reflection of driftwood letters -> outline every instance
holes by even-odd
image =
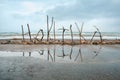
[[[69,56],[67,55],[65,55],[64,49],[65,51],[64,46],[63,44],[62,49],[62,56],[57,56],[59,57],[63,57],[64,58],[65,56]]]
[[[80,55],[81,62],[83,62],[83,56],[82,58],[81,48],[80,48],[78,53],[74,61],[76,61]]]
[[[51,54],[50,53],[50,49],[48,47],[48,62],[49,60],[49,55],[53,63],[53,58]]]
[[[25,53],[23,51],[23,56],[25,56]]]
[[[72,58],[73,46],[71,47],[70,56],[69,54],[70,57],[70,61]]]
[[[93,51],[95,54],[93,57],[94,60],[96,56],[97,57],[100,52],[102,48],[101,45],[100,46],[97,51]]]
[[[31,52],[29,52],[29,56],[31,56]]]
[[[44,50],[40,50],[38,53],[41,55],[45,54],[44,53]]]
[[[54,45],[54,61],[55,63],[55,58],[56,54],[55,56],[56,52],[56,47]]]

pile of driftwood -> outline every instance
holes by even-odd
[[[55,26],[55,22],[53,17],[52,16],[51,25],[49,25],[49,18],[47,14],[47,39],[44,39],[44,33],[43,29],[40,29],[34,38],[31,38],[31,33],[30,29],[29,24],[27,24],[29,37],[29,42],[27,38],[26,40],[24,36],[27,34],[23,32],[25,31],[24,30],[23,25],[21,25],[22,31],[22,35],[23,39],[22,37],[22,43],[25,44],[69,44],[73,45],[78,44],[104,44],[113,43],[111,42],[105,42],[102,38],[102,36],[100,30],[95,26],[93,26],[97,29],[96,30],[93,34],[92,38],[90,40],[86,40],[84,36],[85,35],[82,35],[84,23],[83,22],[80,29],[78,25],[75,21],[75,23],[76,27],[79,33],[79,40],[74,40],[73,37],[72,25],[71,24],[69,29],[65,29],[63,26],[61,29],[58,30],[62,30],[62,39],[61,40],[57,40],[56,37],[55,29],[56,31]],[[66,31],[70,31],[71,35],[71,40],[64,40],[65,34],[64,36],[65,32]],[[50,37],[50,33],[53,28],[54,37],[55,38],[51,40]],[[96,34],[97,33],[98,33],[100,38],[99,40],[93,40]],[[38,35],[41,33],[42,35],[40,40],[38,37]],[[118,41],[115,41],[115,43],[120,43],[119,39]]]

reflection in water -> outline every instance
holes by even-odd
[[[66,56],[64,49],[65,51],[64,46],[63,44],[62,49],[62,56],[57,56],[60,57],[65,58],[63,57],[68,56],[67,54]]]
[[[74,60],[75,62],[78,58],[78,57],[82,60],[80,61],[83,62],[82,53],[81,52],[81,48],[80,48],[78,53],[75,59]],[[81,57],[79,57],[79,56],[80,56]]]
[[[53,63],[53,58],[50,52],[49,46],[48,49],[48,58],[47,58],[49,62],[49,56],[51,59]]]
[[[23,56],[25,56],[25,53],[23,51]]]
[[[55,56],[56,52],[56,47],[54,45],[54,61],[55,63],[55,58],[56,54]]]
[[[29,52],[29,56],[31,56],[31,52]]]
[[[73,47],[72,45],[71,47],[70,56],[69,54],[70,57],[70,61],[72,59]]]
[[[31,56],[31,52],[28,52],[28,56]],[[25,56],[25,52],[24,51],[22,56]]]
[[[94,46],[90,45],[82,46],[84,45],[75,46],[61,45],[63,46],[57,45],[50,45],[46,46],[47,47],[41,49],[41,48],[36,51],[24,52],[22,52],[22,56],[25,57],[33,57],[45,59],[52,62],[61,62],[59,61],[66,62],[81,62],[85,61],[84,62],[95,59],[101,52],[102,48],[102,46],[98,45],[100,46]],[[6,51],[7,56],[12,56],[10,55],[15,56],[21,56],[21,52],[16,52],[16,54],[10,54],[11,52],[8,54]],[[2,54],[2,56],[4,55],[6,54]],[[99,58],[98,56],[97,60]],[[0,55],[1,57],[1,53]],[[83,56],[84,54],[84,58]]]
[[[95,55],[91,58],[95,59],[95,57],[97,57],[99,53],[101,53],[102,48],[101,45],[98,47],[98,50],[94,51]]]
[[[44,50],[42,50],[38,51],[39,54],[42,55],[44,54]]]

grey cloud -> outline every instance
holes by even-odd
[[[120,17],[120,8],[119,10],[120,5],[120,1],[115,0],[117,1],[114,2],[114,0],[98,0],[100,1],[96,0],[77,0],[75,4],[74,5],[64,6],[58,6],[55,8],[51,10],[48,10],[47,13],[48,14],[52,15],[60,19],[70,19],[76,17],[85,19],[89,19],[103,17],[115,17],[113,18],[117,17],[116,18]]]

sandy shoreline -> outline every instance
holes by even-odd
[[[47,41],[47,40],[40,41],[33,39],[32,42],[28,39],[27,38],[24,42],[21,38],[15,38],[13,39],[0,39],[0,44],[26,44],[24,45],[31,44],[61,44],[70,45],[74,45],[87,44],[92,44],[96,45],[103,44],[103,45],[108,44],[112,45],[113,44],[120,44],[120,40],[113,40],[103,39],[102,42],[99,40],[92,40],[92,41],[89,39],[85,40],[81,40],[81,43],[80,40],[76,39],[75,38],[72,43],[72,40],[68,39],[65,39],[64,42],[60,39],[61,40],[57,40],[53,41],[55,40],[51,40]]]
[[[10,44],[1,44],[0,47],[0,80],[119,80],[120,78],[120,53],[119,55],[120,49],[120,45],[77,45],[73,46],[67,45],[28,45]],[[41,51],[45,52],[42,55],[41,53],[40,55]],[[63,56],[63,52],[65,55],[67,56]],[[55,49],[55,54],[54,52]],[[24,56],[23,54],[24,51]],[[40,50],[40,54],[39,52]]]

